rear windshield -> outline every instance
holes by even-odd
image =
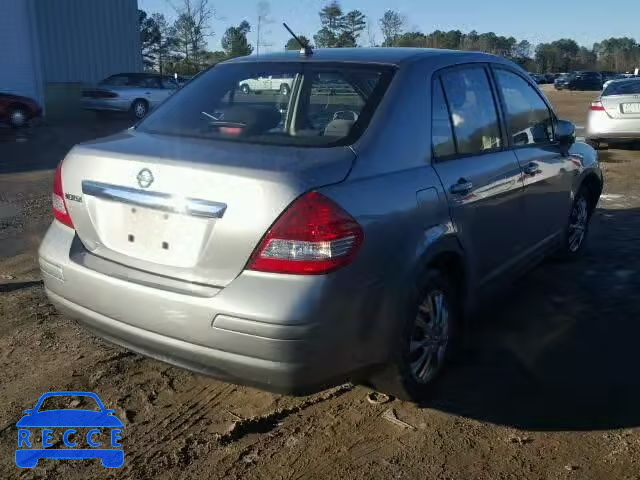
[[[603,96],[620,95],[631,95],[640,94],[640,80],[631,80],[633,81],[620,82],[616,82],[609,84],[603,93]]]
[[[333,146],[353,143],[364,131],[387,88],[393,74],[391,67],[348,64],[309,63],[244,63],[219,65],[195,78],[137,126],[140,131],[159,134],[194,137],[237,142],[303,146]]]

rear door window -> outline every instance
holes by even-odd
[[[498,86],[504,101],[507,119],[508,130],[514,146],[549,143],[553,141],[553,117],[545,102],[531,85],[518,75],[514,73],[500,68],[494,69]]]
[[[457,153],[461,155],[476,154],[501,148],[502,142],[498,116],[494,99],[486,69],[482,66],[472,66],[445,71],[441,76],[444,90],[450,113],[457,145]]]
[[[103,85],[114,86],[127,86],[129,83],[129,76],[125,75],[114,75],[107,78],[101,82]]]

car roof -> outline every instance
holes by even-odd
[[[365,63],[399,65],[405,63],[427,58],[450,56],[452,60],[458,57],[467,59],[471,56],[494,61],[500,57],[480,52],[475,52],[440,49],[397,47],[390,48],[380,47],[372,47],[370,48],[336,48],[314,49],[312,54],[307,56],[301,55],[299,51],[295,50],[257,55],[253,55],[235,58],[222,63],[286,62],[312,61],[331,62],[344,62]]]
[[[631,83],[640,81],[640,77],[625,77],[621,78],[618,78],[609,80],[607,83],[612,83],[610,84],[617,83],[615,84],[622,83]]]

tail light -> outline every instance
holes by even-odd
[[[605,109],[601,102],[602,101],[595,101],[591,103],[590,110],[593,111],[605,111]]]
[[[276,221],[254,252],[248,266],[252,270],[275,273],[299,274],[303,275],[328,273],[349,264],[354,258],[363,240],[363,232],[359,224],[346,212],[330,199],[317,192],[310,192],[295,200]]]
[[[71,228],[75,228],[66,207],[66,203],[64,197],[64,192],[62,186],[62,162],[60,162],[56,168],[52,196],[52,203],[54,216],[58,221]]]

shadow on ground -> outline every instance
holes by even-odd
[[[0,128],[0,174],[6,174],[54,169],[72,147],[78,143],[116,133],[127,128],[133,124],[133,120],[127,114],[114,114],[105,116],[97,116],[91,115],[82,120],[75,119],[67,120],[47,120],[41,124],[26,129]]]
[[[640,423],[640,209],[598,210],[594,218],[589,245],[583,258],[575,262],[562,264],[547,262],[522,279],[488,308],[473,331],[472,348],[444,377],[428,407],[479,420],[530,430],[586,430],[637,427]]]
[[[15,282],[0,284],[0,293],[8,293],[28,288],[35,286],[39,286],[42,285],[42,281],[28,281],[24,282]]]

